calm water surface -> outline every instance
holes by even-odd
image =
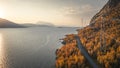
[[[55,62],[55,50],[60,47],[61,47],[60,44],[61,46],[59,39],[64,37],[64,35],[71,33],[76,33],[76,31],[74,31],[78,28],[65,28],[49,27],[32,27],[30,28],[12,28],[0,29],[0,68],[54,68]]]

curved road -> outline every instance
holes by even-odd
[[[76,42],[77,40],[78,48],[79,48],[81,52],[88,61],[93,68],[98,68],[97,64],[96,64],[88,53],[86,49],[83,47],[79,37],[77,36],[75,36]]]

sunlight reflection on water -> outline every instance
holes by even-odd
[[[69,33],[74,33],[77,28],[64,28],[48,27],[35,27],[37,28],[33,27],[35,28],[29,28],[15,29],[17,28],[9,29],[0,29],[0,68],[55,68],[55,53],[56,49],[60,47],[61,43],[60,44],[59,39],[63,37],[65,35]]]
[[[0,68],[4,68],[3,65],[2,61],[3,59],[3,47],[2,49],[3,41],[2,34],[0,34]]]

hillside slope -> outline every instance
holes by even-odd
[[[77,34],[80,38],[81,42],[85,48],[88,52],[89,54],[100,67],[101,68],[120,68],[120,33],[119,35],[120,31],[120,0],[109,0],[107,4],[101,9],[99,13],[96,14],[92,19],[89,26],[87,26],[82,29],[78,29],[78,34]],[[91,68],[90,64],[88,62],[78,48],[77,45],[75,38],[74,39],[75,34],[68,34],[70,35],[65,35],[67,36],[63,39],[64,45],[60,48],[56,50],[56,68]]]
[[[5,19],[0,18],[0,28],[19,28],[23,27],[23,26],[12,22]]]

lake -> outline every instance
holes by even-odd
[[[31,27],[29,28],[0,28],[0,68],[55,68],[55,53],[56,49],[62,46],[59,39],[63,38],[66,34],[76,33],[76,29],[78,29],[79,28],[65,27],[61,28],[53,27]]]

